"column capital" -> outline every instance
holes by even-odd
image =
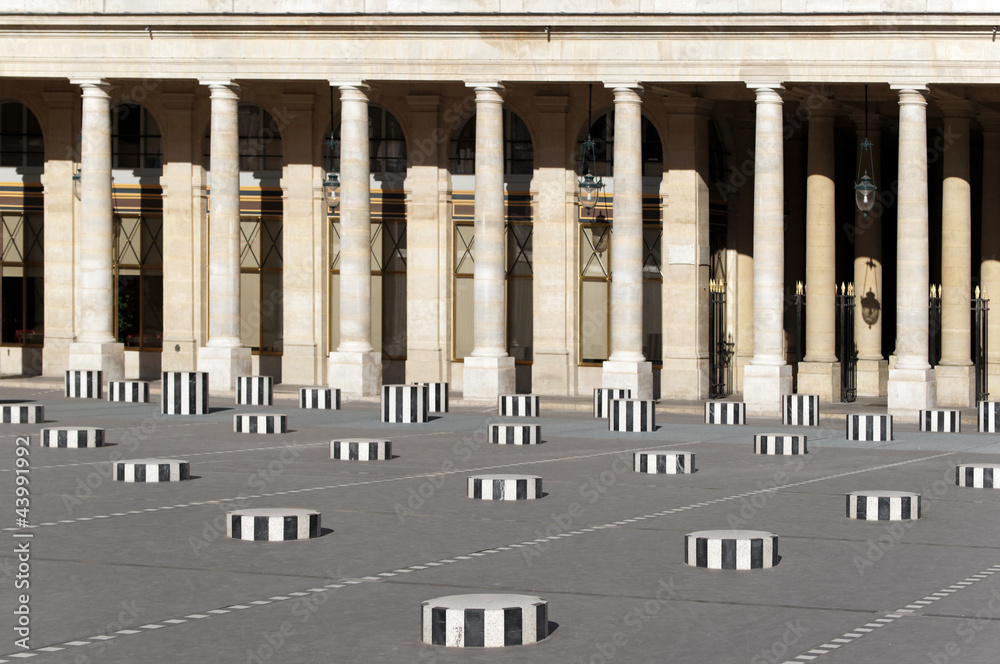
[[[234,94],[238,94],[240,86],[231,79],[226,78],[210,79],[199,79],[199,84],[207,87],[213,92],[227,90]]]
[[[412,111],[417,112],[436,112],[440,105],[441,96],[436,94],[428,94],[426,95],[406,95],[405,100]]]
[[[755,102],[758,104],[766,103],[777,104],[783,104],[783,99],[781,94],[784,90],[783,84],[777,83],[755,83],[747,82],[748,88],[754,90],[756,94]]]
[[[891,89],[898,91],[899,97],[898,103],[900,106],[911,105],[927,106],[927,97],[928,90],[926,86],[910,85],[890,85]]]
[[[368,91],[370,90],[370,86],[362,80],[344,80],[330,79],[329,83],[332,87],[339,88],[343,92],[352,89],[357,90],[367,95]]]
[[[612,81],[603,81],[605,88],[615,90],[613,91],[624,90],[630,90],[640,95],[643,91],[643,87],[638,81]]]
[[[928,85],[926,83],[918,82],[911,83],[901,82],[890,82],[889,85],[890,89],[901,93],[909,91],[910,92],[920,93],[922,95],[926,95],[929,91]]]
[[[82,79],[70,79],[71,84],[80,86],[84,96],[98,95],[109,96],[112,84],[105,79],[101,78],[86,78]]]
[[[783,83],[779,81],[746,81],[746,84],[749,89],[757,91],[766,90],[771,90],[777,92],[783,92],[785,89]]]
[[[465,87],[472,88],[477,92],[489,90],[494,92],[499,95],[505,91],[504,84],[500,81],[469,81],[465,81]]]

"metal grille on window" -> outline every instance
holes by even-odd
[[[0,321],[0,342],[6,345],[41,346],[44,338],[43,305],[43,214],[20,211],[0,213]]]
[[[473,330],[474,282],[474,227],[471,223],[455,223],[454,228],[454,254],[453,258],[454,272],[454,341],[454,359],[462,359],[471,353],[474,347]]]
[[[283,350],[282,281],[283,262],[282,251],[282,219],[273,217],[242,217],[240,226],[241,242],[240,262],[241,266],[241,338],[243,345],[262,354],[278,354]]]
[[[607,223],[580,224],[581,237],[580,310],[580,364],[599,364],[608,358],[610,343],[609,337],[610,303],[610,258],[611,228]]]
[[[530,362],[533,357],[533,297],[532,236],[533,228],[529,220],[525,221],[510,221],[507,226],[507,326],[507,353],[518,362]]]
[[[116,318],[116,337],[128,350],[161,349],[163,328],[162,313],[163,308],[162,251],[162,217],[157,214],[116,214],[115,260]]]

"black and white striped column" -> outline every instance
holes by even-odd
[[[238,376],[236,382],[236,393],[235,397],[237,405],[271,406],[273,402],[273,377],[267,376],[250,375],[252,376]]]
[[[847,414],[846,419],[846,436],[847,440],[874,442],[887,441],[892,440],[892,416],[883,414],[866,415],[862,414]]]
[[[956,433],[960,432],[961,423],[959,410],[919,410],[920,427],[920,431],[925,432]]]
[[[68,370],[65,372],[64,391],[64,395],[69,398],[93,398],[100,399],[102,394],[102,372],[99,370]]]
[[[231,511],[227,513],[227,535],[234,539],[253,541],[285,541],[309,539],[319,537],[321,533],[320,514],[317,510],[289,508],[256,508]]]
[[[424,423],[428,421],[428,388],[422,385],[383,385],[381,395],[381,421],[389,423]]]
[[[0,407],[0,423],[40,423],[44,422],[44,406],[40,405],[5,405]]]
[[[782,416],[783,424],[794,426],[819,426],[819,395],[782,394]]]
[[[450,647],[486,647],[491,648],[532,644],[548,637],[548,620],[547,601],[537,596],[509,594],[469,594],[442,597],[422,602],[422,642],[430,645]]]
[[[1000,464],[982,463],[964,464],[956,466],[956,485],[969,488],[1000,489]]]
[[[610,402],[609,425],[609,430],[619,432],[650,432],[655,430],[655,401],[649,400],[625,399],[614,399]]]
[[[209,413],[209,374],[205,372],[178,372],[168,371],[162,372],[161,389],[161,413],[172,415],[199,415]]]
[[[540,430],[542,425],[534,424],[490,424],[488,433],[490,442],[496,444],[521,445],[532,445],[541,443]]]
[[[807,453],[807,436],[799,434],[764,433],[766,434],[756,434],[754,440],[754,450],[756,454],[771,455],[798,455]]]
[[[534,500],[542,497],[542,480],[540,476],[512,474],[491,474],[487,475],[477,475],[468,477],[468,498],[480,500]]]
[[[608,417],[610,412],[610,401],[613,399],[627,399],[631,398],[631,390],[626,388],[608,388],[603,387],[594,389],[594,417],[603,419]]]
[[[746,423],[746,408],[744,402],[708,401],[705,405],[705,422],[708,424],[743,425]]]
[[[42,428],[40,441],[43,447],[66,448],[92,448],[102,446],[104,441],[104,429],[92,427],[62,427],[58,428]]]
[[[770,532],[747,530],[714,530],[694,532],[685,535],[685,563],[691,566],[712,569],[724,569],[745,570],[770,568],[778,564],[778,537]]]
[[[856,491],[848,493],[846,497],[846,517],[852,519],[874,521],[893,521],[919,519],[921,515],[920,494],[908,492],[879,490],[872,491]]]
[[[332,440],[330,444],[330,458],[340,460],[363,461],[388,460],[392,458],[391,445],[391,440]]]
[[[248,413],[234,415],[234,432],[239,433],[266,434],[273,434],[286,433],[287,429],[286,418],[285,414]]]
[[[121,482],[134,483],[177,482],[189,479],[189,462],[185,460],[149,458],[117,461],[114,464],[114,479]]]
[[[978,404],[978,415],[979,431],[985,433],[996,433],[1000,432],[1000,402],[990,401],[980,401]]]
[[[149,383],[146,381],[109,381],[107,398],[109,402],[142,403],[149,403]]]
[[[634,472],[652,474],[689,474],[695,472],[695,457],[694,453],[667,451],[643,451],[633,453]]]
[[[339,410],[341,404],[339,388],[319,387],[308,387],[299,389],[299,407],[305,409],[326,409]]]
[[[449,409],[449,384],[446,382],[415,382],[414,385],[425,386],[428,390],[428,413],[447,413]]]
[[[539,416],[539,397],[534,395],[512,394],[514,395],[500,395],[498,399],[498,413],[500,416],[523,417],[535,417]]]

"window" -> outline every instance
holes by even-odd
[[[282,221],[281,217],[255,216],[243,216],[240,223],[241,243],[240,263],[241,267],[241,340],[243,345],[260,354],[279,354],[283,351],[282,288],[283,259],[282,254]]]
[[[530,362],[533,358],[533,253],[531,207],[530,195],[526,194],[521,195],[509,194],[507,210],[507,348],[508,354],[518,362]]]
[[[0,342],[6,345],[41,346],[44,338],[43,309],[43,217],[41,212],[2,212],[0,216],[0,322]]]
[[[163,298],[162,217],[158,214],[116,214],[115,257],[114,271],[116,294],[116,339],[128,349],[143,350],[158,350],[162,348],[163,316]]]
[[[157,123],[147,109],[136,104],[124,102],[117,105],[112,109],[112,168],[131,169],[156,169],[162,166],[161,136]]]
[[[503,111],[503,125],[504,167],[506,175],[531,175],[533,168],[533,147],[529,131],[521,118],[506,108]],[[475,174],[476,117],[472,116],[463,127],[454,144],[451,162],[452,174]]]
[[[595,161],[591,164],[588,154],[585,162],[583,144],[586,138],[586,133],[581,137],[577,150],[580,175],[590,170],[594,176],[613,176],[614,142],[614,112],[610,111],[595,120],[590,128],[590,136],[594,143]],[[658,132],[646,117],[641,118],[641,148],[643,177],[663,177],[663,148]]]
[[[282,170],[283,152],[283,143],[277,122],[269,112],[252,103],[240,103],[238,109],[238,140],[239,170],[248,172],[277,171]],[[204,161],[206,168],[211,169],[210,159],[211,141],[211,125],[209,125],[204,141]]]
[[[581,237],[580,242],[580,363],[586,365],[598,365],[608,358],[610,342],[610,285],[611,281],[610,260],[611,226],[606,223],[581,223],[580,228]]]
[[[374,174],[405,174],[407,167],[407,148],[401,125],[392,113],[376,105],[368,104],[369,120],[369,148],[370,172]],[[338,126],[333,134],[338,138],[331,161],[326,166],[327,171],[340,172],[340,127]],[[324,138],[324,155],[327,149],[326,144],[328,139]]]
[[[32,112],[22,103],[11,101],[0,102],[0,166],[23,167],[42,167],[44,160],[44,143],[39,123]]]

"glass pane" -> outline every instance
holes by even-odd
[[[0,165],[5,166],[21,166],[23,161],[23,152],[24,148],[22,135],[3,135],[0,139]]]
[[[533,326],[533,296],[532,292],[533,280],[529,278],[509,278],[508,283],[508,311],[507,315],[508,325],[508,354],[516,360],[532,360]]]
[[[20,134],[24,133],[24,106],[17,102],[7,102],[0,104],[0,131],[4,134]]]
[[[661,266],[661,252],[660,248],[662,235],[662,227],[643,226],[643,245],[644,251],[643,274],[644,278],[654,278],[659,279],[662,277]]]
[[[581,340],[581,363],[593,363],[602,362],[608,358],[608,324],[609,320],[608,307],[609,302],[608,283],[604,281],[582,281],[581,286],[581,328],[580,332]]]
[[[406,223],[395,221],[388,221],[383,223],[383,230],[382,239],[385,264],[384,270],[388,272],[403,272],[407,269],[405,259],[406,253]]]
[[[474,279],[466,278],[455,278],[454,326],[454,337],[455,359],[461,359],[470,354],[474,348],[473,327],[473,305],[474,301],[473,284]]]
[[[662,364],[662,285],[660,281],[647,280],[643,282],[642,333],[643,353],[646,359],[655,364]]]
[[[259,218],[243,218],[240,223],[241,239],[241,251],[240,262],[241,268],[259,268],[261,256],[261,240],[260,235],[261,231]]]
[[[241,342],[243,346],[255,349],[260,349],[261,315],[261,276],[259,272],[253,273],[241,273],[240,307],[241,325]]]
[[[454,259],[455,269],[455,274],[472,275],[474,271],[474,227],[470,225],[455,225],[455,245],[454,249],[455,255]]]
[[[262,299],[260,307],[260,351],[281,352],[283,348],[282,276],[282,271],[262,271],[261,276]]]
[[[43,263],[43,217],[42,213],[26,213],[25,218],[24,241],[24,260],[27,262],[32,262]]]
[[[140,316],[140,278],[137,270],[131,271],[119,270],[117,282],[117,340],[127,347],[139,347],[141,343]]]
[[[371,297],[371,306],[370,308],[372,347],[379,350],[382,346],[382,309],[381,305],[382,299],[382,277],[378,275],[372,275],[370,279]]]
[[[265,218],[261,222],[259,242],[261,254],[261,266],[265,268],[278,269],[283,268],[282,247],[282,238],[283,226],[281,218]]]
[[[339,305],[340,297],[340,280],[338,274],[331,274],[330,281],[330,295],[329,304],[330,314],[329,318],[330,324],[330,351],[336,351],[339,345],[340,335],[340,309]]]
[[[137,266],[141,265],[141,238],[140,234],[141,218],[137,217],[118,217],[117,254],[117,264],[122,265],[130,265]]]
[[[20,213],[0,215],[0,261],[19,263],[23,261],[23,228],[24,218]]]
[[[407,347],[406,306],[406,274],[389,274],[382,277],[382,322],[381,326],[382,336],[381,350],[383,354],[383,359],[405,359]]]
[[[155,214],[144,215],[141,231],[142,235],[141,240],[142,262],[142,266],[162,266],[163,261],[162,256],[162,216]]]
[[[39,266],[26,268],[27,276],[25,296],[25,343],[35,345],[43,345],[44,337],[44,308],[43,304],[44,288],[43,268]]]
[[[4,265],[0,282],[0,340],[4,343],[25,343],[23,309],[24,284],[20,269],[13,269]]]
[[[339,270],[340,247],[341,245],[340,238],[340,227],[339,222],[335,220],[331,220],[330,237],[331,270]]]
[[[383,270],[384,261],[382,237],[383,231],[382,223],[378,221],[373,221],[371,225],[371,260],[370,269],[374,272]]]
[[[532,272],[532,226],[528,224],[509,224],[508,229],[508,246],[507,250],[508,270],[508,275],[530,276]]]
[[[610,258],[610,227],[605,225],[581,226],[581,275],[585,277],[607,277]]]
[[[161,271],[147,269],[143,271],[142,282],[142,346],[148,348],[161,348],[163,327],[162,319],[163,301],[163,280]]]

